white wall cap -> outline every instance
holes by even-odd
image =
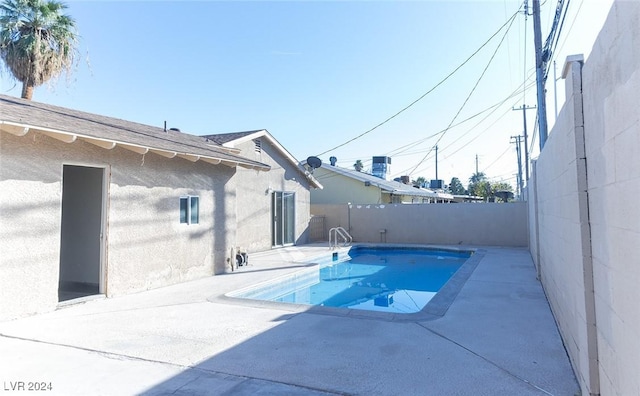
[[[566,79],[568,72],[569,72],[570,64],[574,62],[579,62],[584,63],[584,55],[582,54],[579,54],[575,55],[571,55],[567,56],[564,67],[563,66],[562,77],[564,79]]]

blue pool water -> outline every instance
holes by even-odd
[[[311,267],[282,279],[257,286],[232,296],[236,297],[265,300],[280,302],[398,313],[413,313],[421,311],[432,298],[470,256],[470,252],[456,252],[437,250],[411,249],[388,249],[355,247],[350,250],[346,260],[342,261],[330,261]]]

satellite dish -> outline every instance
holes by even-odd
[[[320,158],[313,156],[311,156],[307,158],[307,165],[313,169],[319,168],[322,164],[322,162]]]

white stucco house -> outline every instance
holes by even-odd
[[[267,131],[260,131],[204,137],[0,95],[0,320],[53,310],[60,301],[82,296],[100,294],[108,297],[141,291],[229,271],[233,249],[240,247],[247,252],[305,242],[309,217],[309,189],[322,187]]]
[[[236,241],[238,246],[251,252],[264,250],[275,247],[308,242],[308,228],[310,208],[310,190],[320,190],[324,187],[266,130],[253,130],[255,131],[240,132],[203,136],[207,139],[235,152],[239,155],[267,165],[272,169],[267,173],[248,168],[238,168],[235,177],[237,188],[236,205],[237,237]]]

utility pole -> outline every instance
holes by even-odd
[[[438,183],[437,179],[438,180],[438,147],[436,144],[435,149],[435,175],[436,183]]]
[[[476,166],[475,165],[476,172],[476,176],[478,173],[478,155],[476,154],[475,162]]]
[[[536,60],[537,103],[539,132],[540,138],[540,151],[542,151],[547,139],[546,95],[544,84],[544,73],[543,69],[547,60],[543,58],[542,49],[541,27],[540,16],[540,0],[532,0],[534,23],[534,41]]]
[[[519,199],[522,200],[523,186],[522,172],[521,149],[521,144],[523,136],[520,135],[516,136],[511,136],[511,143],[515,143],[516,147],[518,166],[518,191]]]
[[[526,179],[527,183],[529,179],[529,155],[528,138],[528,134],[526,114],[526,110],[531,109],[535,109],[535,106],[526,106],[524,103],[521,107],[517,108],[513,108],[513,110],[522,110],[523,114],[524,128],[524,143],[525,165],[525,170]]]
[[[556,119],[557,121],[558,113],[558,106],[557,91],[557,87],[556,66],[556,62],[554,59],[553,64],[553,68],[554,74],[553,72],[554,86],[554,108],[555,112],[554,123]]]

